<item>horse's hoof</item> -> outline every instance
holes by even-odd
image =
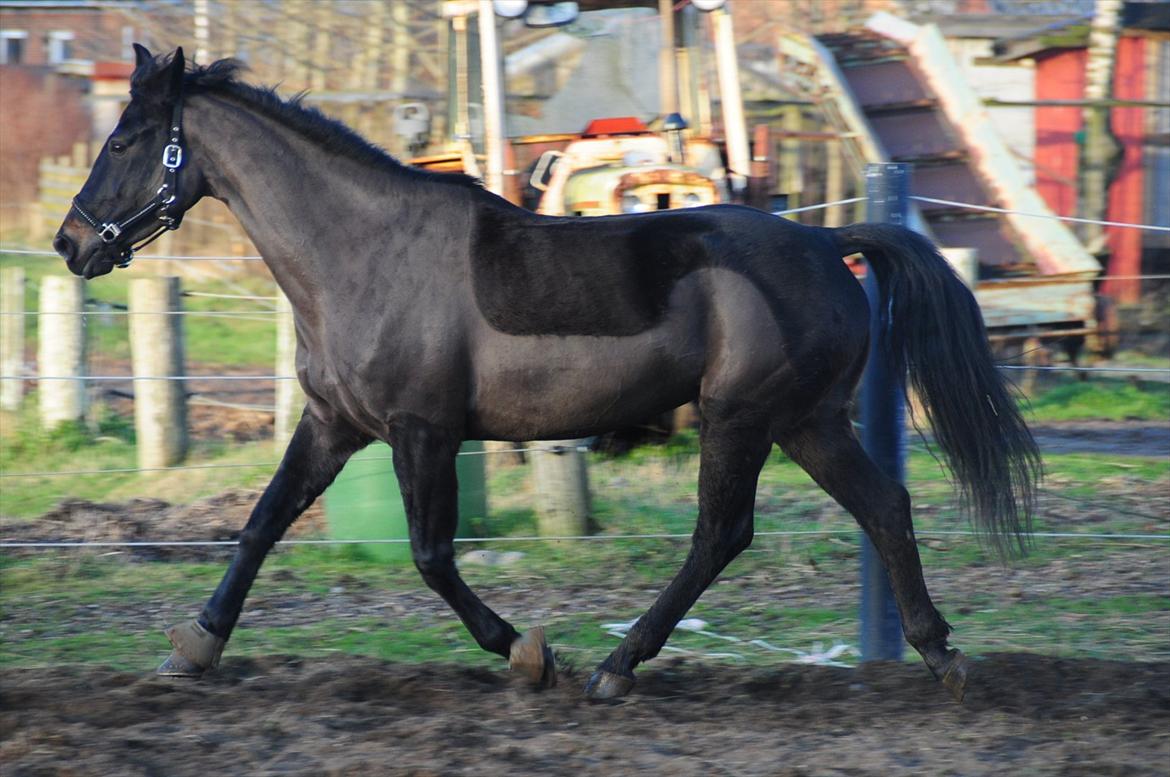
[[[520,673],[535,687],[539,689],[553,688],[557,682],[556,668],[554,654],[545,639],[543,626],[537,626],[516,639],[511,645],[509,658],[511,671]]]
[[[158,675],[173,677],[199,678],[208,670],[217,667],[225,645],[225,640],[210,633],[196,621],[170,626],[165,632],[173,648],[172,653],[157,670]]]
[[[604,670],[597,670],[586,684],[584,691],[587,698],[596,701],[612,700],[623,697],[631,691],[635,684],[635,678],[631,675],[623,675]]]
[[[950,651],[949,660],[940,680],[956,701],[961,703],[964,698],[970,667],[970,663],[966,656],[958,649]]]
[[[156,674],[167,677],[198,679],[205,673],[205,669],[190,661],[176,651],[172,651],[170,655],[156,670]]]

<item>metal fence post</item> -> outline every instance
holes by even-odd
[[[862,445],[884,474],[902,483],[905,478],[905,460],[904,399],[901,387],[902,376],[891,374],[880,346],[882,321],[877,280],[873,272],[867,270],[864,287],[870,304],[870,349],[861,398]],[[900,660],[903,654],[904,642],[898,611],[885,567],[871,541],[861,533],[861,568],[860,637],[862,661],[881,660]],[[868,164],[865,171],[868,200],[867,221],[906,225],[908,219],[908,202],[909,164]]]

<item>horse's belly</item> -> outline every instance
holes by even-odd
[[[705,359],[701,340],[681,327],[665,326],[631,337],[494,336],[485,350],[487,357],[477,366],[474,396],[468,419],[469,434],[474,437],[509,440],[556,439],[587,436],[641,423],[655,415],[684,403],[696,397]]]

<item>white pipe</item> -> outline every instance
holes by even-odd
[[[738,64],[732,19],[729,9],[725,6],[711,12],[714,34],[716,59],[728,159],[733,187],[738,191],[744,189],[750,170],[750,160],[746,126],[739,82]]]
[[[504,151],[504,110],[503,95],[500,77],[500,63],[495,14],[491,0],[479,0],[479,25],[486,160],[484,181],[486,189],[502,196],[503,192]]]

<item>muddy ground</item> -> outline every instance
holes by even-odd
[[[770,775],[1080,775],[1098,777],[1166,774],[1170,764],[1170,664],[1136,664],[1000,653],[980,661],[963,705],[952,702],[919,665],[873,664],[857,670],[805,666],[763,670],[698,666],[675,660],[642,671],[635,693],[619,704],[593,704],[580,697],[581,676],[562,675],[557,689],[535,694],[502,671],[435,665],[402,666],[363,658],[233,660],[204,681],[189,682],[95,669],[66,668],[35,670],[4,678],[0,700],[0,770],[6,775],[419,775],[573,774]]]
[[[591,704],[579,694],[587,670],[563,665],[558,688],[537,694],[509,676],[504,667],[471,668],[452,664],[406,665],[359,657],[310,658],[225,656],[223,667],[200,682],[178,681],[90,666],[0,670],[0,775],[425,775],[568,774],[777,775],[783,777],[909,775],[1170,775],[1170,610],[1153,614],[1144,626],[1159,648],[1141,655],[1164,660],[1139,663],[997,652],[978,658],[964,704],[954,703],[919,664],[870,664],[858,669],[789,665],[778,667],[725,666],[664,656],[642,667],[634,694],[616,705]],[[931,575],[938,601],[962,603],[971,591],[993,591],[1007,597],[1108,597],[1165,592],[1167,562],[1157,547],[1121,545],[1103,553],[1022,568],[965,567]],[[5,539],[147,539],[231,539],[257,498],[255,492],[233,491],[183,507],[145,499],[124,504],[64,503],[34,524],[4,526]],[[426,588],[387,590],[340,578],[328,593],[284,597],[261,585],[250,599],[240,626],[272,626],[375,612],[410,613],[423,627],[454,617]],[[856,602],[856,580],[841,570],[857,562],[843,557],[836,568],[809,566],[796,557],[778,558],[769,574],[732,575],[706,594],[714,605],[731,607],[762,597],[793,607]],[[534,587],[502,579],[478,589],[506,618],[521,612],[530,623],[556,615],[548,607],[617,610],[632,596],[630,585],[604,591]],[[1123,477],[1105,484],[1091,503],[1057,501],[1048,507],[1072,524],[1107,522],[1118,509],[1150,515],[1149,531],[1165,531],[1170,504],[1167,482],[1139,483]],[[194,605],[167,601],[151,611],[132,601],[99,615],[130,631],[152,631]],[[1095,442],[1084,429],[1049,444],[1131,452],[1147,443],[1165,451],[1165,430],[1146,441],[1106,427]],[[225,558],[230,549],[134,549],[133,560]],[[60,613],[61,629],[73,634],[97,627],[98,615],[79,604]],[[16,602],[6,603],[4,639],[17,639],[23,622],[35,618]],[[322,516],[314,511],[295,526],[298,533],[319,534]],[[641,582],[635,592],[648,598],[655,587]],[[298,589],[297,579],[274,581]]]

